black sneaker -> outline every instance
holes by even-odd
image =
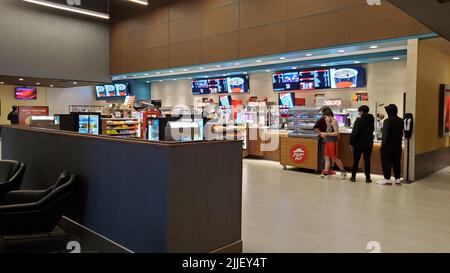
[[[356,182],[356,177],[352,177],[348,180],[354,183]]]
[[[371,178],[366,178],[366,183],[372,183],[372,182]]]

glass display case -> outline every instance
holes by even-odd
[[[212,130],[214,134],[214,139],[217,140],[239,140],[243,141],[243,150],[247,150],[247,127],[245,124],[231,123],[227,124],[219,123],[214,124],[214,125]]]
[[[75,112],[81,112],[98,113],[103,113],[105,108],[104,106],[90,105],[69,105],[69,111],[70,113]]]
[[[268,126],[269,120],[269,111],[268,106],[266,102],[249,102],[247,106],[246,118],[246,122],[247,122],[249,126],[254,126],[263,127]]]
[[[353,128],[355,121],[356,123],[357,118],[361,117],[360,116],[358,110],[359,109],[347,109],[348,115],[349,120],[350,118],[350,126],[348,127]]]
[[[276,130],[284,128],[286,123],[286,118],[281,117],[279,105],[272,105],[269,110],[269,125],[270,129],[276,129]]]
[[[193,141],[199,135],[201,135],[199,124],[199,123],[189,120],[181,120],[179,121],[169,122],[167,128],[169,130],[170,134],[165,134],[170,136],[170,140],[175,141]]]
[[[288,115],[289,113],[288,122],[288,129],[292,131],[289,135],[289,137],[307,137],[316,138],[320,135],[314,131],[314,126],[318,119],[320,119],[322,115],[319,107],[294,107],[289,110]]]

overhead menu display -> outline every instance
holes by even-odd
[[[279,107],[281,108],[290,109],[294,107],[295,103],[295,93],[283,93],[279,94]]]
[[[272,77],[274,91],[296,91],[305,90],[328,89],[351,88],[361,88],[366,86],[366,74],[364,66],[349,66],[345,67],[338,67],[322,69],[316,69],[282,72],[276,72]]]
[[[118,84],[98,85],[96,87],[96,96],[98,100],[115,99],[119,99],[124,98],[129,95],[128,84],[124,83],[116,83]]]
[[[293,91],[300,90],[300,82],[299,73],[298,71],[295,71],[291,72],[284,72],[276,73],[272,76],[273,84],[273,89],[276,91]]]
[[[334,68],[330,69],[331,83],[331,88],[358,88],[366,86],[366,75],[364,66],[355,66],[351,67],[346,67]]]
[[[213,78],[196,80],[192,81],[192,90],[194,95],[217,94],[249,93],[249,79],[247,75],[238,75],[236,76],[225,77],[219,78]]]
[[[321,69],[319,70],[307,70],[299,72],[300,78],[300,90],[307,90],[322,89],[329,88],[330,85],[331,87],[330,80],[330,71],[327,69]]]

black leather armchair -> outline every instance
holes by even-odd
[[[42,233],[48,233],[54,230],[56,226],[61,219],[70,199],[70,197],[74,190],[77,180],[76,176],[65,171],[61,175],[55,185],[46,190],[38,191],[12,191],[7,194],[4,205],[0,206],[0,236],[11,235],[31,234]]]
[[[25,171],[25,164],[17,161],[9,160],[1,160],[0,163],[0,205],[4,202],[5,197],[8,192],[15,190],[19,190],[22,183],[23,178]]]

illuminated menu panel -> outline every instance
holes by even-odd
[[[321,89],[330,88],[331,85],[330,80],[330,71],[327,69],[321,69],[319,70],[309,70],[301,71],[299,72],[300,80],[300,90],[310,90]]]
[[[204,79],[196,80],[192,81],[192,91],[194,95],[217,94],[249,93],[249,79],[247,75],[237,75],[235,76],[225,77]]]
[[[295,105],[295,93],[283,93],[279,94],[279,106],[280,108],[289,109],[294,107]]]
[[[364,66],[345,66],[341,67],[337,67],[324,69],[316,69],[282,72],[276,72],[272,77],[274,91],[294,91],[305,90],[328,89],[353,88],[362,88],[366,86],[366,72]]]
[[[116,83],[118,84],[97,85],[96,88],[96,96],[98,100],[103,100],[117,98],[124,98],[129,95],[129,93],[128,84],[124,83]]]
[[[275,73],[272,77],[273,85],[273,89],[276,91],[295,91],[300,90],[300,81],[299,72],[295,71],[293,72],[285,72]]]

